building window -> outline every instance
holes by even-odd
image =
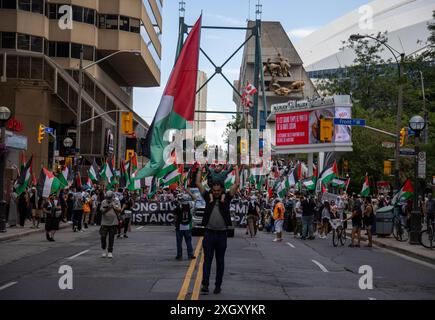
[[[140,22],[142,21],[138,20],[140,19],[130,18],[130,32],[136,33],[140,33]]]
[[[146,9],[148,17],[150,18],[151,22],[153,25],[157,25],[157,21],[151,6],[149,2],[149,0],[143,0],[144,5]]]
[[[56,57],[64,57],[68,58],[70,57],[69,52],[69,43],[65,42],[56,42]]]
[[[83,22],[83,7],[74,6],[72,7],[73,15],[73,20],[79,22]]]
[[[1,35],[1,47],[7,49],[15,49],[16,47],[16,34],[11,32],[2,32]]]
[[[6,9],[17,9],[17,4],[16,0],[1,0],[1,8]]]
[[[124,16],[120,16],[120,30],[126,31],[130,31],[129,21],[129,17]]]
[[[85,45],[83,47],[84,58],[85,60],[94,61],[94,47]]]
[[[18,8],[19,10],[30,11],[31,9],[31,0],[18,0]]]
[[[38,52],[43,52],[43,38],[41,37],[31,36],[31,51]]]
[[[30,48],[30,36],[25,34],[18,34],[17,41],[17,49],[24,50],[29,50]]]
[[[48,12],[49,10],[48,16],[49,14],[49,19],[56,19],[57,17],[57,5],[55,4],[49,4],[49,8]]]
[[[151,40],[145,27],[142,24],[141,29],[141,31],[140,32],[143,39],[156,64],[160,67],[161,63],[161,60],[153,43]]]
[[[118,20],[119,16],[117,15],[107,15],[101,14],[103,15],[99,15],[99,28],[104,29],[118,30]]]
[[[95,25],[95,11],[94,9],[84,8],[84,15],[83,22],[86,23],[90,24]]]
[[[81,44],[71,43],[71,58],[80,59],[80,50],[82,46]]]
[[[32,0],[31,7],[32,12],[43,14],[43,9],[44,7],[43,0]]]

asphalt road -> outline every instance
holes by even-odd
[[[59,231],[54,242],[46,242],[43,233],[35,234],[16,240],[0,243],[0,300],[15,299],[85,299],[156,300],[165,299],[208,300],[212,299],[239,300],[347,299],[378,300],[389,299],[435,299],[435,266],[380,248],[365,248],[333,247],[331,238],[301,241],[293,238],[292,234],[284,233],[284,241],[279,243],[272,242],[274,235],[261,232],[253,239],[247,237],[242,229],[236,229],[236,237],[228,239],[224,280],[221,294],[199,295],[200,281],[202,276],[201,259],[175,261],[175,233],[172,226],[147,226],[140,228],[133,226],[129,239],[115,240],[114,259],[102,258],[97,227],[93,227],[82,233],[74,233],[69,229]],[[64,265],[71,266],[73,275],[73,290],[60,290],[59,285],[60,274],[58,269]],[[364,265],[371,266],[373,273],[373,289],[362,290],[359,286],[360,277],[359,268]],[[201,237],[194,237],[194,249],[201,253]],[[212,272],[210,283],[212,292],[215,276]],[[185,248],[183,253],[186,258]]]

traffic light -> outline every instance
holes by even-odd
[[[43,139],[44,139],[45,135],[45,126],[41,124],[40,123],[38,130],[38,143],[41,144]]]
[[[392,162],[388,160],[385,160],[384,163],[384,175],[388,176],[391,175],[392,171]]]
[[[400,146],[403,147],[406,143],[407,134],[408,132],[406,128],[402,128],[400,131]]]
[[[135,152],[134,149],[127,149],[126,152],[126,159],[124,160],[128,161],[133,157]]]
[[[123,112],[121,115],[121,129],[122,133],[128,135],[133,133],[134,132],[133,127],[133,113],[131,112]]]
[[[320,140],[324,142],[332,142],[333,128],[333,123],[332,119],[320,119]]]

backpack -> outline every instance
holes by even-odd
[[[74,201],[73,210],[83,210],[83,206],[84,204],[82,195],[75,197]]]

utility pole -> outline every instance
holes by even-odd
[[[80,154],[81,140],[81,122],[82,118],[81,114],[82,104],[82,97],[83,75],[83,46],[81,46],[80,50],[80,54],[79,75],[79,79],[78,84],[79,82],[78,95],[77,112],[77,116],[76,123],[77,121],[76,146],[76,157],[78,158]]]
[[[400,188],[400,132],[402,125],[402,121],[403,99],[403,75],[404,73],[403,66],[405,55],[404,53],[400,53],[399,72],[398,97],[397,115],[396,120],[396,135],[395,158],[395,167],[394,171],[395,181],[395,191],[397,192]]]

